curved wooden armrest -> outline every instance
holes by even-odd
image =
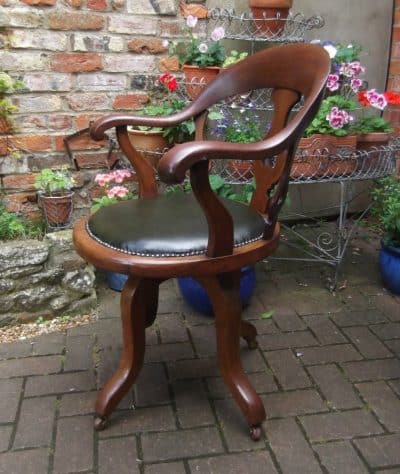
[[[91,137],[95,140],[99,141],[105,139],[105,132],[110,129],[122,126],[132,126],[165,127],[170,127],[178,124],[192,118],[195,114],[193,110],[192,104],[188,104],[188,106],[173,115],[165,116],[154,116],[125,114],[110,114],[101,117],[91,124],[89,128]]]

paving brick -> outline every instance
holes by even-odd
[[[354,361],[362,359],[362,357],[351,344],[338,344],[336,345],[332,345],[319,347],[303,348],[299,349],[302,363],[306,365],[313,365],[327,363]]]
[[[63,418],[58,421],[54,459],[54,473],[67,473],[88,470],[92,469],[93,465],[93,416],[80,416],[76,417]]]
[[[175,361],[183,359],[190,359],[194,357],[194,353],[191,345],[188,341],[183,343],[161,344],[156,345],[152,345],[146,348],[145,358],[145,362],[160,362]]]
[[[256,450],[263,447],[261,443],[255,443],[250,439],[248,425],[239,408],[232,398],[225,400],[219,400],[215,402],[215,408],[226,443],[230,452],[248,450]]]
[[[101,288],[101,293],[100,290],[98,296],[100,305],[99,303],[98,315],[99,319],[110,318],[119,319],[120,314],[120,310],[119,306],[120,302],[120,294],[112,290],[104,288]]]
[[[353,447],[349,442],[343,442],[334,442],[323,445],[315,445],[314,449],[318,454],[322,464],[326,468],[329,473],[352,474],[366,474],[369,472],[366,468]]]
[[[400,321],[400,306],[399,301],[395,299],[390,295],[386,294],[384,295],[378,295],[373,299],[375,306],[381,310],[391,321]]]
[[[15,418],[17,411],[22,391],[23,381],[22,379],[12,379],[8,380],[5,380],[0,383],[0,423],[13,422]]]
[[[145,364],[139,376],[135,386],[136,406],[143,406],[156,405],[170,402],[170,399],[167,380],[164,368],[161,364]]]
[[[109,474],[114,472],[120,474],[139,474],[140,471],[137,460],[136,437],[129,437],[103,440],[99,441],[98,453],[99,461],[99,465],[98,474]]]
[[[195,327],[191,330],[191,334],[195,347],[196,352],[199,357],[205,357],[214,355],[217,353],[216,342],[216,336],[215,329],[214,325],[203,325]]]
[[[48,473],[48,455],[49,457],[48,449],[44,448],[42,449],[25,450],[19,451],[7,452],[0,455],[0,473],[11,474],[31,474]]]
[[[13,430],[13,426],[0,426],[0,453],[8,450],[8,448],[10,441],[11,435]]]
[[[256,327],[258,335],[265,334],[275,334],[280,332],[272,319],[255,319],[251,320],[252,324]]]
[[[180,314],[173,313],[171,314],[165,314],[159,317],[157,321],[157,325],[159,329],[161,337],[161,341],[164,343],[183,342],[188,341],[188,334],[182,318]]]
[[[283,310],[273,313],[273,318],[277,325],[281,330],[285,332],[290,331],[294,331],[305,330],[306,326],[293,309],[288,308],[287,311]]]
[[[397,340],[386,341],[385,343],[388,348],[392,351],[392,353],[398,357],[400,357],[400,339],[395,339]]]
[[[219,376],[220,374],[215,358],[208,358],[206,359],[194,359],[181,361],[177,361],[172,363],[167,364],[169,376],[172,380],[177,379],[183,379],[198,378],[214,376]]]
[[[379,310],[375,309],[369,309],[371,310],[359,311],[345,311],[331,316],[331,318],[339,327],[355,326],[375,324],[387,321],[387,318]]]
[[[381,423],[390,431],[400,431],[400,400],[384,381],[380,381],[378,382],[373,382],[355,385],[368,405],[368,407],[372,409]]]
[[[185,466],[184,466],[183,462],[168,462],[170,463],[165,463],[153,464],[145,466],[145,474],[186,474]]]
[[[61,356],[45,356],[43,357],[28,357],[21,359],[16,359],[4,361],[0,361],[0,379],[32,375],[46,374],[50,374],[59,372],[61,368]]]
[[[271,418],[295,416],[308,413],[315,413],[327,411],[327,408],[317,391],[312,389],[307,389],[305,390],[299,390],[288,392],[280,392],[268,394],[261,397],[264,403],[267,414],[267,418]]]
[[[240,354],[241,361],[243,369],[246,373],[259,372],[266,372],[267,368],[266,364],[259,350],[249,350],[246,343],[242,342],[242,346]],[[218,367],[218,363],[215,359],[216,366]]]
[[[277,350],[279,351],[266,352],[265,355],[270,366],[282,387],[287,390],[307,387],[311,385],[310,379],[301,365],[299,361],[290,350]]]
[[[400,338],[400,323],[386,323],[388,324],[375,325],[371,326],[371,329],[380,339],[385,340],[395,339]]]
[[[31,354],[32,348],[32,343],[29,341],[17,341],[10,343],[4,343],[0,344],[0,360],[27,357]]]
[[[360,399],[354,390],[351,384],[346,380],[344,376],[335,365],[323,365],[310,367],[308,370],[326,399],[329,406],[335,409],[347,409],[361,407],[362,403]]]
[[[391,435],[387,435],[357,440],[354,441],[357,447],[361,452],[370,466],[375,467],[395,466],[400,464],[400,452],[399,448],[400,444],[400,434],[395,434]]]
[[[270,456],[266,451],[254,451],[253,452],[219,456],[195,460],[191,460],[189,463],[190,469],[192,473],[205,474],[229,473],[230,474],[273,474],[277,473]],[[157,471],[160,473],[167,474],[163,471]]]
[[[29,377],[26,382],[25,393],[25,397],[41,395],[63,393],[70,393],[76,391],[87,391],[94,388],[94,382],[92,376],[87,372],[81,372],[77,373],[67,373],[42,376]]]
[[[365,381],[382,380],[396,378],[399,376],[400,370],[400,361],[396,359],[386,359],[382,360],[373,360],[353,362],[349,362],[341,364],[350,380],[357,382]]]
[[[367,327],[353,327],[349,328],[345,328],[344,331],[363,356],[368,359],[391,357],[392,354],[390,352],[378,338],[372,333],[371,333]]]
[[[318,343],[312,334],[308,331],[296,331],[298,332],[286,333],[274,334],[270,334],[260,335],[258,338],[258,342],[261,349],[266,350],[273,350],[291,348],[303,347],[317,345]]]
[[[64,371],[73,371],[86,370],[91,368],[93,362],[92,359],[92,348],[94,341],[93,337],[89,336],[68,336],[66,340],[66,346],[64,366]]]
[[[359,436],[367,436],[375,434],[382,433],[383,429],[371,414],[364,410],[355,410],[351,411],[312,415],[300,418],[301,422],[306,430],[308,436],[312,442],[333,440],[346,439],[350,439]]]
[[[112,416],[111,424],[109,425],[107,429],[99,433],[100,438],[105,438],[113,436],[121,436],[138,432],[159,431],[166,431],[176,429],[175,421],[171,407],[167,405],[168,406],[164,406],[145,408],[138,408],[134,410],[122,411]]]
[[[97,392],[87,392],[85,393],[75,393],[63,395],[61,399],[60,406],[60,416],[69,416],[82,415],[94,413],[94,409],[95,403],[97,396]]]
[[[143,434],[142,439],[143,458],[145,462],[158,461],[186,458],[204,455],[211,455],[223,452],[223,448],[217,428],[204,427],[206,428],[201,428],[186,430],[181,430],[172,432]]]
[[[400,379],[398,380],[394,380],[387,383],[391,386],[390,387],[394,390],[395,394],[396,392],[399,396],[400,394]]]
[[[278,388],[274,380],[272,374],[266,372],[260,373],[248,374],[248,378],[258,394],[265,393],[274,392],[278,390]],[[232,396],[229,390],[223,381],[222,377],[213,377],[211,378],[207,378],[207,383],[208,389],[210,393],[211,398],[229,398]]]
[[[18,424],[13,446],[14,449],[23,448],[30,448],[46,446],[50,445],[51,438],[56,406],[56,397],[44,397],[42,398],[33,398],[23,400],[19,417]]]
[[[322,471],[312,451],[303,434],[293,418],[288,419],[272,420],[268,422],[266,428],[267,436],[274,454],[276,457],[283,474],[300,474],[304,473],[311,474],[321,473]]]
[[[47,334],[37,338],[32,342],[32,355],[53,355],[60,354],[63,352],[65,345],[65,335],[62,333],[56,333],[54,334]]]
[[[346,339],[335,324],[330,320],[328,316],[324,315],[313,315],[311,316],[304,316],[303,320],[316,336],[319,341],[322,345],[335,344],[339,344],[345,342],[347,342]]]
[[[215,423],[215,419],[205,391],[202,384],[199,380],[182,380],[180,381],[175,381],[172,386],[175,397],[177,415],[180,425],[184,428],[188,428],[198,426],[207,425]]]

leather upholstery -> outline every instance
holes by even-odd
[[[126,253],[144,256],[175,256],[198,255],[205,253],[208,241],[208,228],[205,216],[194,196],[185,194],[173,194],[152,198],[124,201],[102,208],[89,218],[88,225],[88,230],[95,239],[109,247],[117,249]],[[237,247],[262,238],[265,224],[262,217],[253,209],[246,205],[226,199],[221,199],[232,216],[234,224],[234,245]]]

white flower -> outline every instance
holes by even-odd
[[[214,41],[218,41],[225,37],[225,31],[223,27],[218,27],[214,29],[211,34],[211,39]]]
[[[324,48],[328,53],[331,59],[335,58],[335,57],[337,53],[337,48],[334,46],[330,44],[328,44],[324,46]]]
[[[165,39],[165,40],[162,41],[162,45],[164,48],[168,48],[169,44],[169,41]]]
[[[197,17],[190,15],[186,18],[186,25],[190,28],[194,28],[196,26],[198,19]]]
[[[198,50],[202,53],[206,53],[208,49],[208,45],[205,43],[201,43],[198,48]]]

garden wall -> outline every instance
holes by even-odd
[[[48,234],[43,241],[33,240],[2,242],[0,249],[0,327],[9,324],[31,320],[41,317],[52,317],[56,315],[80,312],[95,305],[97,300],[94,285],[95,277],[92,267],[77,255],[73,248],[71,231],[67,230]]]

